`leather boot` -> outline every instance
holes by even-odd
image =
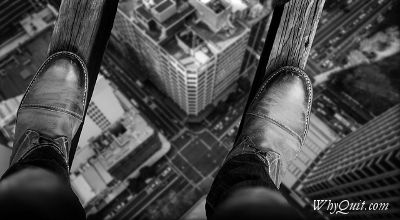
[[[17,115],[16,129],[13,150],[11,158],[11,166],[24,158],[36,149],[44,147],[51,147],[65,159],[66,166],[69,171],[69,163],[71,148],[71,141],[77,131],[83,120],[87,99],[88,77],[87,69],[83,60],[75,54],[68,52],[59,52],[49,56],[36,73],[26,91],[18,110]],[[74,148],[72,152],[76,152]]]
[[[303,70],[293,67],[283,67],[275,72],[265,80],[261,87],[256,94],[244,116],[242,129],[234,146],[227,156],[226,160],[240,154],[256,154],[266,165],[266,171],[278,189],[286,170],[288,162],[294,159],[304,143],[308,130],[310,113],[312,102],[312,85],[310,79]]]

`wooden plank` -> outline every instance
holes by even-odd
[[[94,89],[103,55],[105,49],[111,32],[118,4],[118,0],[63,0],[59,10],[59,15],[53,31],[49,48],[49,55],[61,51],[69,51],[78,54],[86,62],[89,76],[88,99],[90,100]],[[72,141],[73,146],[77,145],[82,128],[82,125]],[[70,152],[70,155],[74,155],[75,152]],[[70,160],[70,165],[72,164],[72,160]]]
[[[248,99],[245,109],[246,112],[251,101],[264,80],[270,74],[281,67],[290,65],[304,69],[305,67],[322,11],[325,0],[291,0],[285,4],[285,1],[276,1],[272,17],[265,44],[261,54],[259,63]],[[239,129],[239,134],[243,125],[241,122]]]
[[[272,48],[268,59],[267,72],[273,71],[280,67],[289,65],[299,67],[303,69],[305,68],[306,63],[315,34],[320,16],[323,8],[324,0],[292,0],[283,6],[283,10],[275,37],[269,36],[272,39],[267,39],[266,43],[270,43],[273,39]]]

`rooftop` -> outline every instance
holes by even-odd
[[[94,148],[100,155],[102,164],[106,169],[110,168],[121,160],[127,155],[138,147],[142,143],[150,137],[155,131],[150,126],[142,117],[136,109],[132,109],[131,111],[127,112],[123,118],[119,121],[113,124],[107,132],[97,138],[93,142]]]
[[[146,9],[145,5],[141,5],[136,8],[136,14],[138,18],[142,20],[142,23],[137,23],[138,26],[150,36],[153,40],[157,41],[161,41],[161,35],[162,29],[169,33],[171,29],[176,26],[195,11],[193,7],[187,4],[186,7],[180,7],[179,10],[172,14],[166,19],[161,21],[153,16],[150,10]],[[133,14],[132,10],[129,14]],[[162,6],[162,2],[159,6]],[[171,3],[165,3],[169,5]],[[163,1],[166,2],[171,2],[169,1]],[[121,11],[126,11],[125,9]],[[121,8],[121,3],[120,6]]]
[[[155,7],[155,10],[158,12],[162,12],[169,7],[173,5],[173,2],[170,0],[166,0],[164,1],[160,4]]]
[[[232,11],[234,12],[244,10],[248,8],[250,4],[252,4],[254,2],[258,2],[258,0],[249,1],[237,0],[225,0],[225,2],[229,3],[232,7]]]
[[[138,16],[141,16],[144,20],[148,21],[152,19],[152,15],[151,14],[144,6],[145,5],[140,5],[142,6],[139,6],[136,10],[138,14]]]
[[[197,35],[197,34],[190,30],[185,30],[176,34],[177,38],[180,40],[191,49],[193,49],[204,43],[204,40]]]
[[[208,43],[213,50],[218,51],[223,50],[228,46],[231,44],[246,31],[247,27],[246,27],[241,23],[237,21],[233,21],[230,26],[227,27],[223,29],[216,33],[213,32],[207,25],[202,22],[195,24],[192,20],[189,25],[192,30],[194,31]]]
[[[161,23],[160,23],[163,27],[168,29],[170,28],[180,20],[182,20],[187,17],[195,11],[193,7],[189,5],[186,7],[184,7],[179,11],[173,15],[168,19]]]
[[[171,55],[177,60],[184,66],[188,69],[195,71],[199,68],[205,66],[203,65],[212,58],[213,54],[206,44],[203,39],[196,34],[196,33],[189,29],[184,29],[176,34],[174,38],[172,38],[166,42],[163,46],[169,53]]]
[[[262,5],[256,0],[195,0],[190,2],[186,1],[164,0],[126,0],[119,3],[119,8],[129,17],[131,17],[135,24],[141,29],[153,40],[160,43],[167,52],[187,68],[195,71],[213,58],[214,54],[217,54],[233,43],[248,30],[243,21],[239,19],[229,17],[226,10],[232,10],[231,14],[239,10],[246,10],[257,5],[262,9]],[[223,16],[216,17],[217,20],[207,20],[200,19],[194,14],[198,9],[200,14],[204,7],[213,11],[217,14],[225,11]],[[159,17],[153,11],[158,9],[168,11],[166,8],[171,7],[173,1],[176,5],[176,11],[169,11],[166,20],[160,21]],[[216,28],[210,28],[211,24],[217,24]],[[200,3],[200,7],[195,5]],[[251,12],[246,11],[246,15]]]
[[[216,13],[218,14],[224,10],[226,9],[226,7],[221,0],[202,0],[202,2],[206,3],[206,5]]]
[[[50,41],[52,30],[47,30],[30,41],[20,46],[13,52],[4,58],[0,59],[0,99],[5,99],[19,95],[25,92],[28,85],[36,71],[40,66],[47,56],[47,51],[48,45]]]
[[[20,32],[12,36],[8,36],[8,40],[0,44],[0,60],[16,49],[21,45],[22,45],[39,35],[44,31],[48,29],[53,26],[53,22],[55,21],[56,17],[53,12],[50,8],[46,8],[38,12],[31,14],[24,18],[25,19],[20,20],[19,25],[22,27]]]
[[[6,143],[3,143],[10,147],[12,147],[13,143],[14,134],[15,132],[16,116],[19,105],[22,99],[22,95],[18,95],[20,96],[13,97],[6,100],[0,101],[0,132],[5,139],[6,139]]]

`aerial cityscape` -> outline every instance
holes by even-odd
[[[87,214],[88,219],[178,219],[189,220],[206,219],[204,207],[206,196],[226,154],[233,146],[254,77],[266,39],[273,10],[272,0],[119,0],[117,14],[85,120],[70,176],[72,186]],[[289,164],[280,191],[305,219],[396,219],[400,217],[400,139],[400,1],[388,0],[326,0],[305,70],[313,81],[314,97],[308,135],[301,153]],[[47,56],[47,50],[61,1],[53,0],[2,0],[0,7],[0,176],[7,169],[14,139],[17,110],[26,89],[36,71]],[[342,215],[335,215],[326,209],[315,209],[315,200],[330,200],[369,201],[380,205],[374,211],[366,212],[357,211]]]

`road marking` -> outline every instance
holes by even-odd
[[[199,138],[200,142],[204,143],[202,144],[205,145],[206,148],[211,151],[212,148],[202,139]]]
[[[195,167],[197,166],[195,166],[191,163],[179,152],[176,154],[179,154],[183,160],[184,160],[190,165],[191,165],[194,170],[203,178],[204,178],[204,175]]]
[[[196,184],[192,181],[194,180],[189,179],[179,168],[175,165],[171,159],[167,158],[167,160],[176,172],[177,172],[184,178],[194,187]]]
[[[191,142],[195,139],[193,135],[190,135],[190,139],[185,145],[181,147],[178,151],[179,152],[183,151]],[[195,137],[198,138],[198,136]]]
[[[214,134],[207,128],[202,129],[206,131],[218,141],[216,142],[220,141],[220,138],[219,138]]]

